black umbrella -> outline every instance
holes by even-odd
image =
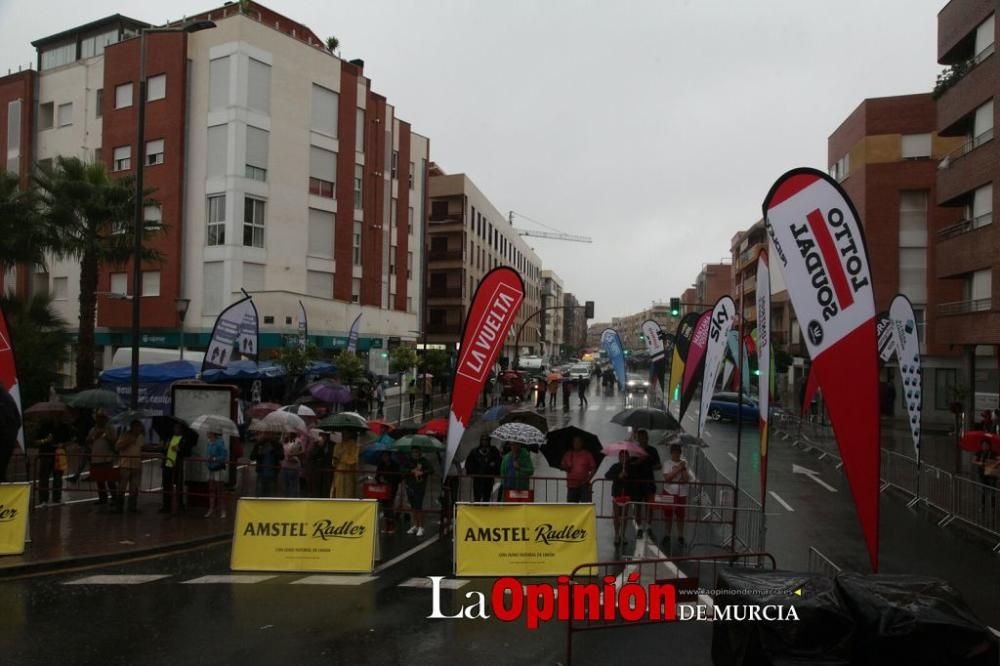
[[[521,423],[529,425],[536,428],[544,433],[548,431],[548,426],[546,417],[530,409],[519,409],[511,412],[502,417],[500,421],[501,425],[509,423]]]
[[[152,430],[157,434],[161,441],[168,442],[173,435],[174,425],[178,424],[182,425],[186,433],[190,428],[189,424],[182,419],[171,415],[157,415],[152,417]]]
[[[636,429],[659,430],[676,430],[681,428],[680,423],[670,414],[663,410],[645,407],[625,409],[618,413],[612,418],[610,422]]]
[[[602,445],[598,437],[592,433],[581,429],[575,426],[567,426],[547,433],[546,442],[540,449],[551,467],[559,469],[564,454],[571,449],[574,438],[578,436],[582,438],[584,445],[584,450],[590,451],[598,465],[604,456],[601,452]]]
[[[405,436],[418,434],[419,426],[411,425],[413,426],[399,426],[390,432],[389,431],[389,436],[394,439],[399,439]]]

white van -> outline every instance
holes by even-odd
[[[179,350],[166,348],[150,348],[140,347],[139,352],[140,364],[153,364],[179,360]],[[111,363],[108,369],[127,367],[131,367],[131,347],[121,347],[114,352]],[[184,350],[184,360],[200,363],[204,358],[204,351]]]

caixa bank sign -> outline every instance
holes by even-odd
[[[559,576],[556,583],[533,583],[524,585],[515,576],[496,579],[488,598],[485,592],[471,591],[465,594],[466,603],[445,612],[441,598],[442,576],[431,576],[432,608],[428,619],[457,620],[485,620],[494,617],[502,621],[511,622],[523,619],[527,628],[536,629],[542,623],[554,620],[561,621],[622,623],[660,621],[754,621],[783,622],[800,620],[794,604],[740,604],[718,605],[702,603],[677,603],[675,586],[668,584],[640,585],[638,572],[633,572],[623,580],[607,575],[599,582],[575,583],[567,576]]]

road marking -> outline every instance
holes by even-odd
[[[737,456],[733,453],[731,452],[727,452],[727,455],[734,461],[738,461],[738,460]]]
[[[986,627],[992,632],[995,636],[1000,637],[1000,631],[999,631],[991,626]]]
[[[169,575],[105,575],[95,575],[72,581],[63,582],[64,585],[130,585],[147,583],[169,577]]]
[[[277,577],[273,575],[230,575],[207,575],[191,580],[183,581],[183,584],[254,584]]]
[[[432,581],[427,577],[416,577],[409,579],[398,585],[398,587],[427,588],[432,588]],[[446,589],[457,590],[469,583],[471,579],[451,579],[445,578],[440,581],[440,589]]]
[[[702,433],[704,437],[708,437],[710,438],[712,437],[712,433],[710,431],[706,431]]]
[[[315,585],[354,586],[358,586],[377,579],[377,577],[366,575],[312,575],[301,579],[293,581],[292,584]]]
[[[771,496],[789,512],[794,512],[794,509],[784,500],[776,493],[773,491],[768,491]]]
[[[380,565],[374,569],[373,573],[378,573],[405,559],[438,541],[440,535],[436,535],[431,538],[390,560]]]
[[[827,483],[819,478],[819,473],[813,470],[794,464],[793,463],[792,468],[793,474],[802,474],[807,476],[817,483],[831,492],[838,492],[837,489]]]

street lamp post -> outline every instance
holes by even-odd
[[[185,342],[184,337],[184,325],[186,313],[188,310],[190,303],[190,299],[186,298],[176,298],[175,303],[180,325],[179,354],[179,360],[184,360],[184,346]]]
[[[145,137],[144,127],[146,99],[146,87],[145,58],[147,34],[178,32],[191,33],[216,27],[214,21],[202,20],[175,27],[157,28],[141,30],[139,37],[139,63],[136,150],[133,254],[131,344],[130,407],[134,410],[138,410],[140,329],[141,269],[141,260],[143,249],[142,239],[144,227],[144,189]]]

